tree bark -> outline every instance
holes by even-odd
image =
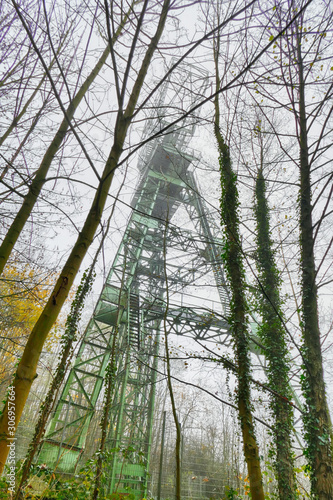
[[[62,341],[63,346],[58,366],[50,387],[41,407],[33,438],[29,447],[22,469],[22,473],[19,485],[15,496],[15,500],[24,499],[23,488],[29,476],[32,463],[36,452],[44,435],[47,421],[68,368],[74,341],[75,341],[78,322],[80,319],[86,296],[90,291],[93,279],[93,271],[94,265],[92,265],[88,272],[85,272],[84,274],[72,305],[70,314],[67,318],[65,332]]]
[[[265,347],[265,355],[269,362],[267,373],[270,388],[276,393],[271,396],[270,406],[274,420],[273,441],[276,474],[280,499],[291,500],[295,499],[296,495],[295,477],[293,466],[291,436],[293,429],[293,416],[292,407],[287,403],[291,398],[289,383],[289,368],[287,358],[287,349],[282,321],[281,301],[279,290],[280,282],[275,262],[270,235],[269,220],[269,210],[266,198],[266,187],[261,165],[258,172],[255,191],[256,195],[255,215],[256,213],[257,261],[261,291],[259,289],[259,307],[262,317],[262,323],[259,327],[258,332]]]
[[[156,31],[149,44],[132,90],[125,112],[119,110],[115,127],[114,142],[106,164],[91,207],[83,227],[71,252],[47,303],[30,335],[15,375],[13,383],[15,398],[15,430],[19,422],[33,382],[37,376],[36,370],[41,352],[49,331],[56,320],[65,301],[87,251],[92,242],[101,219],[115,171],[121,154],[128,129],[152,58],[164,28],[169,8],[170,0],[164,0],[161,13]],[[8,426],[8,397],[3,412],[0,418],[0,473],[2,473],[9,451],[7,444],[10,437]]]
[[[239,236],[239,224],[237,211],[238,203],[238,194],[236,184],[236,176],[232,170],[228,146],[225,144],[219,129],[215,126],[215,134],[217,139],[220,156],[220,163],[222,194],[221,200],[222,224],[225,228],[225,249],[223,257],[230,286],[232,300],[231,305],[230,326],[233,337],[235,355],[238,372],[237,404],[243,440],[244,452],[247,467],[252,500],[264,500],[264,496],[258,446],[256,441],[250,399],[250,361],[246,313],[247,307],[244,291],[245,285],[241,246]]]
[[[112,402],[112,398],[116,371],[115,356],[116,344],[118,333],[118,326],[114,328],[111,355],[105,379],[105,391],[103,411],[102,418],[100,423],[101,431],[101,438],[99,446],[96,469],[94,490],[92,494],[92,500],[97,500],[100,492],[100,487],[103,470],[104,451],[108,433],[109,417],[110,406]]]
[[[311,469],[311,487],[314,497],[320,500],[332,500],[333,496],[332,430],[331,421],[327,403],[323,369],[318,312],[316,277],[312,215],[311,188],[307,125],[304,75],[301,48],[301,38],[297,35],[297,47],[299,86],[299,120],[300,132],[299,136],[300,156],[300,193],[299,197],[300,209],[300,234],[302,294],[302,326],[304,343],[303,354],[305,361],[303,388],[306,400],[307,410],[304,420],[307,448],[306,452]]]
[[[214,121],[214,131],[218,146],[222,193],[221,198],[221,224],[225,229],[225,245],[223,257],[231,291],[231,304],[230,325],[233,337],[235,355],[238,373],[237,404],[243,440],[244,454],[247,467],[252,500],[264,500],[264,495],[258,445],[256,441],[250,399],[250,380],[251,376],[247,324],[247,307],[245,295],[245,284],[241,244],[239,236],[238,202],[238,192],[236,182],[236,176],[232,168],[229,149],[223,138],[220,129],[220,115],[219,98],[217,94],[214,101],[215,112]],[[218,35],[214,41],[214,55],[216,91],[220,90],[219,62],[220,46],[220,39]]]
[[[167,270],[167,264],[166,260],[167,256],[166,248],[169,222],[167,218],[165,222],[165,228],[163,242],[164,271],[164,275],[166,294],[166,308],[165,308],[163,321],[165,341],[165,357],[167,373],[167,385],[170,397],[171,407],[176,430],[175,455],[175,461],[176,465],[175,472],[175,500],[181,500],[181,425],[178,417],[172,382],[171,369],[171,364],[168,337],[169,333],[167,329],[167,318],[169,310],[169,288]]]
[[[99,60],[84,82],[68,107],[66,111],[66,116],[62,121],[52,141],[44,155],[42,162],[36,172],[25,197],[22,205],[15,217],[0,247],[0,274],[1,274],[16,243],[23,229],[25,224],[30,216],[44,184],[51,165],[68,131],[72,119],[83,98],[105,63],[110,52],[109,44],[104,50]],[[113,38],[113,44],[121,33],[128,18],[128,14],[126,14]]]

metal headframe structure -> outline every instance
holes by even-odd
[[[104,379],[114,342],[117,364],[109,421],[108,449],[113,451],[108,484],[109,491],[132,492],[139,499],[146,495],[159,350],[162,336],[172,334],[227,345],[232,343],[227,320],[229,300],[221,257],[222,242],[218,237],[214,220],[199,191],[194,171],[197,160],[187,149],[192,137],[195,119],[190,117],[189,121],[148,143],[141,154],[138,165],[140,175],[131,204],[132,210],[127,226],[93,314],[87,327],[77,357],[62,391],[49,425],[38,460],[65,472],[73,472],[85,447],[89,426],[102,391]],[[191,304],[186,293],[187,287],[209,274],[218,292],[219,306],[208,308],[203,297],[201,303]],[[182,229],[172,221],[182,207],[193,227]],[[149,134],[166,123],[165,116],[160,116],[149,128]],[[194,78],[194,71],[189,68],[184,76],[187,82]],[[164,100],[168,98],[168,88],[164,88]],[[253,334],[254,346],[260,343]]]

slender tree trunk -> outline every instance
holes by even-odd
[[[248,329],[246,316],[247,312],[247,307],[245,295],[245,284],[241,245],[239,236],[238,201],[238,192],[236,184],[236,174],[232,171],[229,149],[225,143],[220,130],[220,108],[217,94],[214,101],[215,110],[214,125],[214,131],[218,147],[222,189],[221,204],[221,223],[225,230],[225,247],[223,257],[231,291],[231,306],[230,325],[233,337],[235,354],[238,372],[237,404],[243,440],[244,454],[247,466],[252,500],[264,500],[264,495],[258,445],[256,441],[250,399],[250,359],[248,339]],[[216,86],[216,92],[220,89],[219,65],[220,43],[220,38],[216,37],[214,41],[214,55]]]
[[[90,270],[84,274],[71,307],[71,311],[67,319],[66,324],[65,332],[62,339],[63,347],[61,355],[56,372],[50,387],[41,407],[39,416],[34,435],[30,445],[28,451],[22,470],[21,480],[15,496],[15,500],[23,499],[23,488],[29,476],[31,466],[36,452],[44,434],[48,418],[68,368],[69,361],[72,350],[73,342],[75,341],[78,321],[80,320],[82,310],[84,305],[85,299],[91,288],[93,277],[93,265]]]
[[[332,430],[331,421],[327,403],[324,379],[318,313],[315,260],[314,255],[314,244],[312,214],[311,187],[306,112],[305,87],[300,37],[298,36],[297,48],[299,81],[299,118],[300,134],[299,139],[300,155],[300,232],[302,295],[302,324],[304,344],[303,353],[305,364],[303,387],[306,400],[307,410],[304,421],[307,445],[307,456],[311,469],[311,487],[313,495],[320,500],[332,500],[333,496]]]
[[[128,129],[152,58],[164,28],[169,8],[170,0],[164,0],[161,13],[155,35],[152,38],[146,52],[131,93],[128,102],[125,112],[119,110],[115,127],[114,142],[106,164],[92,204],[83,227],[71,252],[47,303],[30,335],[17,369],[13,383],[15,398],[15,428],[16,429],[19,422],[33,382],[37,375],[36,371],[40,355],[47,336],[58,316],[81,265],[83,259],[92,242],[101,219],[112,181],[121,154]],[[7,444],[12,434],[9,433],[8,406],[9,401],[7,397],[3,412],[0,418],[0,473],[2,473],[9,451]]]
[[[250,360],[248,340],[248,329],[246,316],[247,308],[244,292],[245,288],[244,274],[238,228],[238,217],[237,213],[238,197],[236,185],[236,177],[232,170],[230,161],[229,150],[220,133],[216,131],[220,156],[220,162],[222,193],[221,201],[222,223],[225,227],[225,252],[223,256],[231,290],[232,301],[231,306],[230,325],[233,336],[235,354],[238,371],[237,403],[242,434],[245,459],[247,464],[251,495],[253,500],[264,500],[264,495],[259,456],[259,451],[255,436],[250,399]]]
[[[279,289],[280,282],[275,262],[270,235],[269,220],[269,210],[266,198],[266,189],[262,166],[258,172],[256,183],[256,203],[255,208],[257,231],[257,262],[261,287],[259,301],[262,318],[262,323],[259,328],[258,333],[262,339],[265,347],[265,355],[269,362],[267,373],[270,387],[275,393],[271,398],[271,409],[274,419],[274,430],[273,441],[275,460],[275,466],[280,500],[295,500],[296,492],[292,453],[291,436],[293,428],[293,416],[292,407],[287,403],[291,398],[289,383],[289,368],[287,358],[287,349],[282,321],[281,303]]]
[[[120,289],[118,307],[118,311],[116,321],[116,326],[114,327],[112,345],[110,359],[105,378],[105,393],[102,417],[100,422],[101,436],[97,461],[95,477],[95,484],[92,496],[92,500],[97,500],[99,495],[101,480],[103,472],[103,463],[104,455],[103,457],[108,432],[110,409],[111,404],[117,367],[116,360],[116,349],[118,337],[120,304],[121,298],[121,294],[124,288],[124,282],[125,276],[127,256],[125,252],[125,259]]]
[[[89,88],[99,73],[105,63],[110,52],[109,44],[105,49],[99,60],[84,82],[68,107],[66,111],[66,116],[62,121],[52,141],[47,150],[39,167],[35,173],[34,177],[29,187],[29,190],[25,197],[22,205],[15,217],[0,247],[0,274],[1,274],[16,243],[26,222],[30,216],[44,184],[51,165],[68,131],[70,123],[77,109]],[[128,19],[128,15],[126,13],[113,38],[113,43],[115,43]]]
[[[169,290],[166,261],[166,247],[168,224],[168,219],[165,222],[165,228],[163,242],[164,270],[164,276],[166,292],[166,305],[163,324],[164,324],[165,346],[166,358],[167,380],[167,384],[169,392],[171,404],[172,413],[176,429],[175,458],[176,465],[175,478],[175,500],[181,500],[181,425],[178,418],[177,411],[172,383],[170,354],[169,349],[168,337],[169,333],[167,330],[167,320],[169,305]]]
[[[116,370],[116,361],[115,359],[116,343],[118,335],[118,327],[114,328],[111,356],[106,375],[105,382],[105,387],[106,387],[104,399],[104,405],[102,417],[100,424],[101,430],[101,438],[99,448],[96,469],[94,490],[92,496],[92,500],[97,500],[99,495],[100,489],[101,479],[103,471],[103,462],[104,458],[103,454],[108,433],[109,418],[110,404],[111,406],[114,385]]]

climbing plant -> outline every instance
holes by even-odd
[[[279,273],[275,262],[269,224],[269,209],[266,197],[266,187],[262,165],[258,171],[255,188],[255,209],[257,250],[256,255],[257,267],[259,272],[258,277],[259,286],[257,308],[261,315],[262,321],[258,329],[258,334],[262,340],[265,350],[265,354],[268,361],[267,374],[270,389],[275,392],[270,396],[270,406],[274,421],[274,430],[272,434],[273,441],[271,447],[277,479],[280,499],[294,499],[296,494],[291,439],[293,424],[293,413],[291,403],[291,391],[288,383],[290,374],[287,356],[287,348],[282,318],[283,318],[279,288],[280,282]]]
[[[217,93],[214,100],[214,131],[218,149],[221,187],[222,191],[220,201],[221,223],[224,239],[224,246],[222,257],[230,289],[230,312],[228,320],[233,338],[233,343],[237,372],[237,385],[236,399],[241,430],[243,439],[244,455],[247,466],[252,500],[264,500],[264,494],[258,445],[256,439],[252,413],[250,389],[251,365],[250,359],[247,318],[248,309],[245,294],[245,273],[243,263],[243,257],[239,229],[239,201],[237,183],[237,176],[232,167],[229,148],[222,135],[220,128],[220,114],[219,97]],[[220,39],[217,35],[214,40],[213,52],[214,56],[216,91],[220,91],[221,83],[219,72]]]
[[[15,499],[21,499],[24,486],[28,478],[34,457],[45,432],[46,423],[52,409],[58,393],[67,371],[76,338],[78,323],[81,317],[82,311],[85,303],[85,299],[90,291],[95,275],[93,269],[93,265],[88,270],[84,272],[80,284],[77,289],[76,294],[71,306],[71,310],[66,322],[65,331],[60,341],[61,349],[58,357],[59,361],[53,380],[46,396],[40,408],[38,420],[35,429],[34,435],[28,449],[24,464],[22,468],[22,473],[20,482],[16,494]]]

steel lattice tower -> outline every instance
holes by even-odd
[[[116,385],[110,415],[109,447],[124,450],[128,448],[134,450],[127,453],[125,466],[120,454],[115,453],[110,483],[111,490],[121,474],[123,486],[132,486],[140,495],[144,494],[149,456],[156,375],[161,323],[165,321],[168,332],[202,339],[214,339],[223,343],[229,337],[227,320],[222,317],[226,315],[229,301],[219,254],[221,243],[213,237],[209,213],[201,196],[191,166],[196,158],[186,153],[186,143],[190,138],[184,130],[171,133],[150,145],[140,163],[141,175],[132,202],[133,209],[122,240],[92,317],[89,323],[76,360],[66,383],[47,431],[39,459],[55,466],[64,471],[73,471],[84,447],[89,425],[103,384],[103,380],[110,357],[113,334],[118,330]],[[213,271],[220,298],[222,315],[216,317],[214,313],[200,308],[168,304],[166,315],[165,289],[166,285],[163,242],[166,237],[167,247],[179,250],[190,257],[186,266],[169,266],[167,274],[169,290],[179,290],[195,279],[197,270],[203,275],[209,268]],[[195,231],[181,230],[172,224],[172,219],[180,205],[184,206],[194,224]]]
[[[73,472],[84,449],[88,431],[102,387],[111,352],[113,340],[116,334],[117,371],[110,414],[108,448],[113,450],[113,461],[109,476],[109,491],[132,491],[139,499],[146,495],[154,404],[154,395],[161,334],[169,333],[222,344],[231,344],[227,320],[229,300],[221,258],[222,241],[216,237],[215,223],[200,193],[193,169],[198,160],[186,151],[194,130],[184,127],[172,130],[166,135],[147,144],[139,161],[140,177],[131,203],[132,212],[109,274],[87,328],[74,365],[70,372],[49,425],[38,460],[65,472]],[[182,295],[187,286],[210,271],[218,291],[219,301],[218,310],[186,303],[186,297]],[[192,230],[179,228],[172,220],[181,206],[185,210],[192,225]],[[185,256],[186,260],[166,264],[166,248]],[[182,298],[174,302],[166,302],[166,286]],[[252,335],[255,344],[261,343]]]

